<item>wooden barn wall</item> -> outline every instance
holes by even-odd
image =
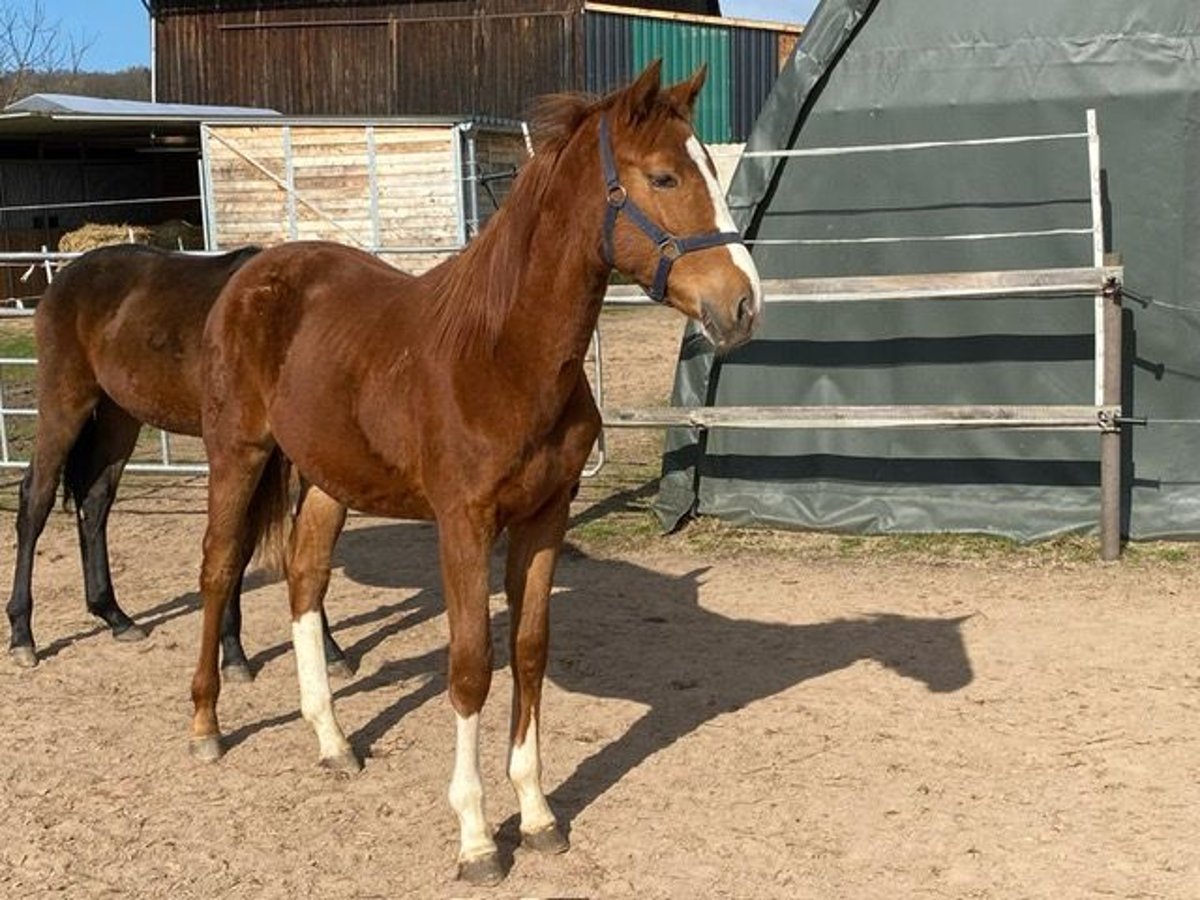
[[[459,2],[418,2],[280,7],[267,3],[201,11],[181,3],[174,10],[160,9],[156,18],[158,100],[165,102],[229,104],[272,108],[289,115],[469,115],[521,116],[530,97],[579,84],[576,45],[581,21],[577,0],[463,0]]]
[[[207,166],[211,195],[211,227],[216,247],[226,248],[248,243],[268,245],[291,239],[325,239],[380,252],[381,257],[408,271],[421,272],[442,260],[461,242],[463,217],[455,148],[459,135],[448,125],[426,126],[374,125],[376,203],[372,205],[370,156],[367,126],[319,124],[207,125]],[[523,145],[520,134],[482,131],[477,135],[477,163],[482,171],[510,170]],[[508,179],[492,184],[501,197],[507,191]],[[431,247],[430,253],[394,252],[416,247]],[[493,208],[486,199],[480,202],[481,219]]]

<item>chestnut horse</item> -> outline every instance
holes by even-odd
[[[251,247],[212,257],[180,254],[143,245],[125,244],[92,249],[67,266],[44,292],[34,317],[38,357],[36,442],[32,461],[21,483],[17,524],[18,547],[12,592],[7,608],[11,629],[9,656],[20,666],[33,667],[37,660],[31,625],[33,607],[32,574],[36,545],[51,510],[60,479],[74,504],[83,567],[86,608],[108,625],[117,641],[136,641],[147,635],[118,605],[109,568],[106,534],[107,520],[124,467],[132,454],[142,423],[189,435],[200,435],[200,341],[207,314],[230,276],[259,250]],[[230,680],[247,680],[252,676],[240,640],[240,589],[234,593],[222,627],[223,669]],[[327,636],[326,655],[334,672],[349,668],[339,647]]]
[[[205,326],[203,432],[210,461],[208,521],[200,582],[204,605],[203,637],[193,685],[192,752],[203,760],[221,755],[217,714],[219,624],[242,563],[241,550],[269,522],[286,522],[286,467],[295,466],[307,484],[280,550],[285,558],[303,717],[316,729],[322,764],[353,771],[361,766],[335,717],[320,641],[320,617],[333,548],[348,506],[385,517],[437,520],[443,593],[449,622],[449,698],[457,720],[457,748],[448,799],[460,822],[459,876],[473,883],[495,884],[504,874],[486,817],[479,767],[479,716],[491,683],[488,558],[501,532],[507,530],[506,588],[514,690],[507,771],[519,801],[523,841],[535,849],[561,853],[568,846],[540,786],[540,700],[547,655],[549,593],[572,498],[601,423],[582,365],[613,267],[699,323],[720,352],[748,340],[762,309],[762,292],[753,263],[732,224],[710,159],[688,124],[705,73],[664,89],[656,62],[626,89],[598,101],[572,95],[547,98],[534,118],[537,153],[521,170],[512,192],[478,238],[462,253],[414,280],[384,273],[359,251],[329,243],[292,243],[265,250],[233,275]]]

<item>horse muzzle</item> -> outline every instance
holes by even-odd
[[[761,319],[761,306],[751,292],[747,292],[732,301],[718,302],[707,299],[701,301],[699,318],[702,328],[718,354],[724,354],[746,343],[751,338]]]

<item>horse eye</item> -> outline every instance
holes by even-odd
[[[667,173],[654,173],[647,176],[653,188],[663,190],[674,188],[678,186],[678,180],[673,174]]]

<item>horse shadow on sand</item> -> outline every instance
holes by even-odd
[[[716,717],[867,659],[936,693],[956,692],[974,677],[961,630],[964,618],[924,618],[885,614],[798,625],[729,618],[700,606],[699,591],[706,567],[674,577],[624,561],[593,559],[567,544],[560,559],[551,606],[551,644],[547,679],[568,692],[637,703],[648,709],[621,737],[600,747],[548,796],[564,827],[636,767]],[[442,613],[435,531],[431,525],[402,523],[347,530],[339,542],[335,565],[350,582],[381,588],[418,590],[405,599],[349,618],[338,618],[335,599],[327,609],[335,632],[373,622],[378,627],[345,650],[353,662],[401,630]],[[414,658],[394,660],[334,692],[337,698],[389,688],[419,678],[420,687],[398,698],[350,736],[351,743],[364,752],[409,712],[446,692],[446,652],[444,648]],[[504,610],[492,616],[496,668],[507,667],[508,615]],[[260,730],[298,718],[292,713],[246,726],[227,736],[231,746]],[[502,585],[502,553],[493,563],[492,586]],[[787,597],[788,587],[780,585],[780,603],[803,603],[803,596]],[[502,825],[500,834],[516,841],[516,821]],[[267,650],[260,657],[286,652],[286,647]]]
[[[707,567],[674,576],[618,560],[592,559],[568,543],[560,558],[551,605],[551,643],[547,677],[562,690],[601,698],[629,700],[648,709],[621,737],[600,747],[548,796],[564,826],[643,762],[717,717],[867,659],[936,693],[954,692],[969,684],[974,676],[961,631],[963,618],[920,618],[888,613],[799,625],[730,618],[702,607],[698,592]],[[406,598],[348,616],[339,616],[335,597],[327,608],[334,634],[374,625],[364,636],[343,648],[352,665],[396,634],[443,613],[435,528],[429,523],[398,523],[346,530],[336,548],[334,577],[374,588],[406,590]],[[443,647],[416,657],[395,659],[335,690],[335,698],[390,689],[414,680],[420,685],[394,700],[348,737],[362,755],[410,712],[446,693],[447,652]],[[198,594],[189,592],[140,613],[138,621],[151,626],[198,610]],[[299,720],[298,711],[247,724],[225,735],[226,747],[234,747],[260,731]],[[496,668],[507,667],[508,615],[503,609],[492,616]],[[254,653],[250,665],[256,670],[291,649],[287,642]],[[781,585],[779,603],[804,603],[803,589]],[[503,584],[503,550],[492,561],[493,590]],[[45,655],[53,655],[91,631],[52,643]],[[516,837],[516,821],[501,826],[501,836]],[[262,583],[259,576],[247,579],[247,591]]]

